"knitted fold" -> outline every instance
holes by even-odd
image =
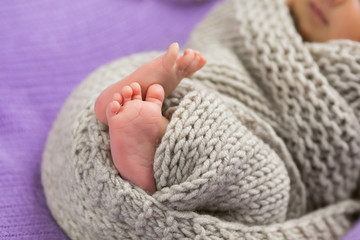
[[[199,210],[203,213],[214,214],[231,221],[253,224],[262,224],[285,221],[289,195],[290,181],[285,167],[283,163],[272,149],[245,127],[243,123],[233,115],[221,100],[221,95],[208,91],[193,89],[194,83],[190,81],[184,80],[181,86],[177,88],[174,98],[181,100],[175,111],[171,116],[171,121],[156,153],[154,167],[158,192],[152,195],[158,200],[174,209],[181,210]],[[167,102],[173,102],[172,95]],[[169,111],[174,107],[168,104]]]

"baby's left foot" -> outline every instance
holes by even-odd
[[[162,86],[158,84],[151,85],[147,91],[145,101],[142,100],[141,86],[137,83],[133,83],[129,86],[122,87],[121,94],[114,94],[114,101],[109,103],[106,110],[106,114],[109,127],[111,150],[114,163],[121,176],[137,185],[149,193],[153,193],[156,189],[153,168],[153,163],[156,146],[160,138],[160,132],[162,119],[161,108],[164,98],[164,90]]]

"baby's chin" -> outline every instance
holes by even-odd
[[[312,26],[303,24],[304,25],[299,25],[298,24],[297,29],[299,33],[302,37],[304,41],[311,42],[322,42],[321,36],[317,36],[314,32],[315,32]]]

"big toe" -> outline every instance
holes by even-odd
[[[161,85],[157,84],[153,84],[148,88],[146,96],[146,101],[155,103],[161,107],[164,100],[164,89]]]
[[[166,67],[168,69],[173,67],[178,57],[179,49],[179,45],[178,43],[174,43],[170,45],[167,52],[164,56],[163,60]]]

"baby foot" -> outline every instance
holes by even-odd
[[[161,108],[164,98],[164,91],[161,85],[156,84],[149,87],[144,100],[142,100],[141,89],[139,83],[133,83],[129,86],[124,86],[120,93],[114,94],[113,101],[109,103],[106,110],[106,114],[109,126],[111,150],[113,161],[121,176],[137,185],[149,193],[155,192],[155,182],[153,170],[153,162],[156,146],[159,140],[160,129],[162,119]]]
[[[142,88],[144,95],[145,93],[144,88],[145,89],[152,84],[160,84],[164,89],[166,97],[174,90],[181,80],[185,77],[189,77],[204,66],[206,62],[205,58],[198,52],[194,50],[190,49],[185,50],[183,55],[179,55],[179,45],[176,43],[172,43],[169,47],[167,52],[163,55],[137,69],[137,70],[128,77],[134,80],[131,81],[138,81]]]
[[[166,97],[174,90],[183,77],[189,77],[204,66],[206,62],[205,58],[198,52],[191,49],[186,49],[183,55],[179,55],[179,45],[176,43],[172,43],[169,47],[167,52],[163,55],[147,63],[125,78],[110,86],[102,92],[96,101],[95,106],[95,112],[98,119],[106,124],[107,120],[105,113],[106,106],[112,99],[112,97],[115,93],[120,91],[124,86],[129,85],[134,82],[138,82],[140,84],[143,96],[144,99],[147,88],[153,84],[160,84],[164,89]]]
[[[197,51],[190,49],[185,50],[182,56],[179,55],[179,45],[176,43],[174,43],[169,46],[167,53],[159,57],[163,63],[163,67],[166,73],[158,72],[159,75],[164,75],[159,77],[166,77],[166,81],[173,82],[176,86],[180,80],[185,77],[189,77],[204,66],[206,62],[205,58]],[[159,64],[156,60],[151,63],[155,64]]]

